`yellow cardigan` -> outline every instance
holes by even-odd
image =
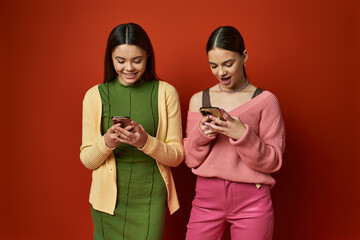
[[[115,157],[113,153],[114,148],[107,147],[101,132],[102,105],[98,84],[87,91],[83,100],[82,141],[80,156],[81,161],[88,169],[93,170],[91,187],[89,200],[94,209],[113,215],[115,209],[117,194],[116,167]],[[159,120],[156,138],[148,135],[148,139],[143,148],[139,149],[156,160],[157,164],[166,186],[168,195],[167,201],[170,214],[174,213],[179,207],[176,190],[170,167],[176,167],[184,160],[184,151],[182,145],[182,135],[181,112],[178,94],[175,88],[166,82],[159,81],[158,102]]]

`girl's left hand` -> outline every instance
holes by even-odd
[[[125,128],[118,128],[116,131],[120,139],[120,143],[124,143],[140,148],[144,147],[144,146],[147,141],[148,135],[145,129],[140,125],[134,121],[132,121],[131,124],[133,126],[129,126]]]
[[[244,134],[246,130],[245,126],[244,125],[238,117],[229,115],[225,110],[221,109],[221,113],[225,121],[221,120],[220,118],[216,118],[212,116],[208,116],[217,124],[207,123],[204,124],[208,126],[214,131],[220,133],[229,137],[235,140],[237,140],[241,138]]]

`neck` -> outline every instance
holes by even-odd
[[[248,84],[249,83],[247,79],[245,78],[243,79],[241,80],[243,81],[239,81],[239,83],[234,86],[230,88],[228,88],[224,87],[221,83],[219,83],[219,87],[220,91],[224,92],[231,93],[237,92],[243,90]]]

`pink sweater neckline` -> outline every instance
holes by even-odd
[[[263,91],[262,93],[254,98],[253,98],[239,106],[227,112],[231,115],[246,111],[247,109],[252,107],[252,106],[257,104],[265,98],[272,94],[271,92],[267,91]],[[198,114],[198,116],[202,117],[200,112],[192,112],[188,111],[188,114],[193,115],[195,118]]]

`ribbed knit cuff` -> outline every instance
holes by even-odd
[[[93,145],[85,148],[81,150],[80,156],[81,160],[85,166],[89,169],[95,169],[99,167],[104,161],[112,152],[115,148],[110,148],[106,146],[104,139],[104,137],[100,137]]]
[[[144,152],[144,153],[149,152],[149,150],[154,148],[155,147],[155,143],[154,140],[156,140],[156,139],[148,134],[147,140],[143,147],[142,148],[138,148],[138,150],[140,150]]]
[[[245,132],[241,138],[237,140],[235,140],[231,138],[229,138],[229,142],[233,145],[239,146],[240,145],[245,142],[247,142],[250,134],[251,134],[249,126],[246,124],[244,124],[245,128]]]
[[[189,141],[193,144],[191,145],[198,145],[200,146],[205,145],[209,143],[214,139],[217,137],[215,136],[211,136],[211,137],[205,134],[201,129],[199,124],[196,124],[190,132],[188,138],[187,136],[188,140]]]
[[[98,149],[101,153],[108,154],[109,154],[117,147],[112,148],[108,147],[105,142],[104,136],[103,136],[98,140],[98,144],[96,144]]]

